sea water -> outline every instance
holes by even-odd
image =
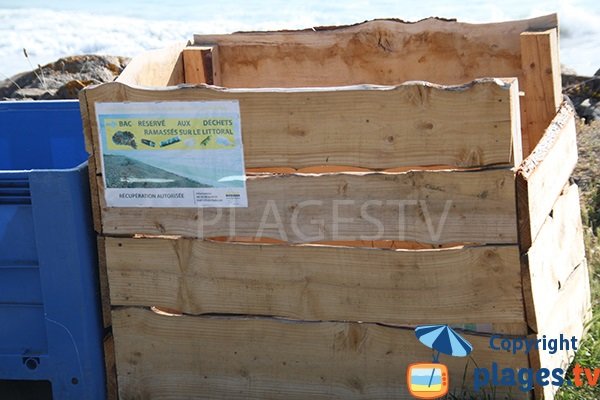
[[[592,75],[600,66],[600,0],[506,0],[502,1],[480,0],[469,1],[433,0],[408,1],[404,0],[341,1],[305,0],[267,1],[220,0],[216,1],[188,0],[179,1],[151,0],[97,0],[87,1],[65,0],[0,0],[0,79],[68,55],[89,53],[132,56],[149,49],[163,47],[171,43],[191,39],[194,33],[227,33],[242,30],[262,30],[295,29],[326,25],[350,24],[376,18],[397,18],[414,21],[433,16],[456,18],[460,21],[476,23],[521,19],[558,12],[561,28],[560,57],[561,63],[583,75]],[[24,47],[29,55],[29,61],[23,54]]]

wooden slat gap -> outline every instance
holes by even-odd
[[[318,320],[296,319],[282,316],[272,315],[248,314],[222,313],[189,313],[165,307],[157,306],[150,307],[142,306],[119,306],[113,306],[113,310],[126,309],[138,309],[149,310],[160,317],[171,318],[189,317],[208,320],[233,320],[245,321],[258,320],[273,321],[286,324],[307,324],[330,323],[345,323],[354,325],[377,326],[398,330],[413,331],[417,325],[404,325],[380,322],[343,320],[329,319]],[[480,332],[457,327],[452,327],[455,331],[488,338],[497,333]],[[506,333],[502,336],[511,337],[522,337],[524,334],[514,334]]]

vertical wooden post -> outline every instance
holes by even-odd
[[[114,343],[112,332],[105,336],[103,345],[104,347],[105,362],[106,380],[106,387],[107,391],[106,396],[107,400],[119,400],[116,367],[116,363]]]
[[[185,83],[192,84],[214,84],[213,74],[214,52],[217,47],[188,47],[182,50],[184,69]]]
[[[211,54],[212,58],[212,84],[218,86],[224,86],[223,83],[221,66],[219,46],[214,45],[212,48]]]
[[[522,125],[523,133],[523,145],[524,157],[531,153],[537,144],[555,115],[562,101],[561,74],[558,53],[558,33],[556,28],[541,32],[525,32],[520,35],[521,51],[521,59],[523,74],[523,80],[521,87],[525,94],[522,104],[524,108]]]

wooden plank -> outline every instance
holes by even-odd
[[[99,181],[96,172],[96,159],[92,154],[88,159],[88,173],[90,189],[90,200],[91,204],[93,225],[94,231],[98,234],[102,231],[101,213],[101,205],[99,185],[103,185],[102,181]]]
[[[575,336],[578,349],[587,328],[586,324],[591,320],[592,314],[590,295],[589,275],[587,264],[584,259],[581,264],[575,269],[560,291],[552,306],[546,305],[552,312],[553,318],[547,319],[544,325],[540,326],[539,333],[533,338],[542,339],[558,339],[562,336],[569,341]],[[567,370],[576,353],[570,342],[569,347],[564,346],[553,354],[549,351],[534,351],[530,353],[530,363],[534,369],[547,368],[551,371],[556,368]],[[536,387],[536,398],[553,399],[558,388],[551,385],[543,387]]]
[[[94,153],[94,141],[92,136],[92,132],[90,118],[91,113],[88,105],[86,93],[81,91],[79,95],[80,112],[82,117],[82,124],[84,135],[84,140],[86,151],[90,155],[88,158],[88,170],[90,190],[90,197],[94,231],[98,234],[101,230],[101,216],[97,176],[97,171],[101,166],[96,164],[96,159]]]
[[[119,400],[118,393],[117,381],[116,364],[115,356],[114,339],[112,333],[109,333],[104,339],[103,346],[104,344],[104,356],[106,376],[106,380],[107,400]]]
[[[181,84],[185,82],[184,67],[183,62],[182,51],[187,43],[178,43],[163,49],[150,51],[144,53],[132,59],[127,66],[119,76],[116,81],[130,85],[136,85],[148,87],[161,87]]]
[[[213,85],[219,86],[223,86],[221,75],[221,68],[220,51],[218,46],[212,46],[213,49],[211,54],[212,60],[212,73]]]
[[[120,397],[124,399],[135,398],[153,399],[160,398],[263,399],[411,399],[406,387],[406,369],[410,363],[431,361],[431,350],[419,343],[412,330],[364,323],[326,322],[297,322],[267,318],[228,318],[191,316],[171,317],[159,315],[147,310],[136,308],[119,308],[114,310],[115,344]],[[521,368],[528,365],[527,355],[489,350],[488,337],[465,334],[466,339],[474,345],[472,356],[479,366],[490,368],[492,361],[504,367]],[[459,390],[463,381],[467,389],[472,388],[473,362],[466,358],[442,356],[440,360],[449,367],[451,391]],[[528,394],[513,389],[513,398],[528,398]],[[497,387],[499,395],[506,392],[507,388]]]
[[[522,88],[525,94],[524,99],[524,117],[522,125],[524,132],[523,136],[527,136],[529,147],[524,154],[526,156],[534,149],[554,117],[562,101],[561,71],[558,53],[558,30],[556,28],[540,32],[525,32],[521,34],[521,59],[523,73]]]
[[[557,318],[548,319],[543,326],[540,326],[540,331],[537,335],[556,335],[562,333],[565,335],[575,335],[579,342],[587,329],[585,325],[591,318],[591,300],[589,272],[586,260],[583,260],[581,264],[573,271],[565,283],[554,303],[552,307],[555,311]]]
[[[305,320],[331,320],[377,322],[395,324],[472,323],[518,323],[524,321],[524,316],[518,246],[486,246],[426,251],[348,248],[342,247],[239,244],[182,239],[178,240],[107,238],[107,259],[112,306],[163,306],[190,314],[219,313],[274,316]]]
[[[513,107],[518,98],[516,82],[487,79],[460,86],[448,87],[415,82],[395,87],[366,86],[312,89],[233,90],[210,87],[185,87],[176,89],[144,90],[113,82],[85,90],[90,105],[100,102],[124,102],[238,100],[240,105],[246,168],[281,167],[299,168],[326,165],[349,166],[379,169],[409,166],[448,165],[462,168],[486,166],[515,166],[521,162],[520,131],[514,126]],[[94,106],[89,108],[94,147],[99,158],[98,131]]]
[[[577,150],[575,120],[575,110],[569,102],[564,102],[560,109],[533,152],[523,162],[517,170],[516,181],[518,217],[519,229],[519,241],[522,253],[526,253],[535,239],[542,225],[552,209],[564,186],[567,182],[577,162]]]
[[[112,325],[111,318],[111,307],[109,283],[107,272],[107,267],[106,238],[101,236],[97,236],[98,262],[98,272],[100,292],[101,302],[101,307],[103,322],[103,327],[106,329]]]
[[[178,235],[194,238],[207,238],[223,236],[266,237],[294,243],[359,240],[393,240],[440,244],[448,243],[515,244],[517,240],[515,199],[513,171],[505,169],[476,171],[417,171],[395,174],[380,173],[356,174],[292,175],[253,177],[247,180],[249,208],[106,208],[101,192],[103,231],[104,235]]]
[[[529,262],[524,271],[527,275],[523,281],[525,304],[528,323],[534,332],[538,332],[533,338],[559,338],[561,334],[569,341],[573,336],[580,342],[584,334],[586,323],[591,319],[591,308],[589,274],[586,262],[579,202],[579,193],[576,185],[569,185],[556,202],[551,215],[546,220],[528,253],[527,258]],[[546,368],[550,369],[561,368],[566,371],[575,354],[572,348],[560,350],[553,354],[547,351],[535,351],[530,354],[530,362],[533,368]],[[536,386],[536,398],[554,398],[556,388],[552,386],[541,387]]]
[[[556,201],[550,217],[548,216],[537,237],[527,254],[527,271],[530,285],[524,286],[524,290],[531,290],[531,294],[525,295],[525,299],[532,299],[526,302],[526,308],[530,327],[534,332],[538,332],[540,327],[545,326],[551,320],[559,318],[554,309],[547,306],[554,303],[560,294],[563,287],[573,272],[583,261],[585,257],[585,251],[579,201],[579,194],[577,185],[566,186],[564,193]]]
[[[213,47],[185,47],[182,52],[185,79],[185,83],[190,84],[213,84],[213,76],[212,55]]]
[[[84,130],[84,141],[85,149],[88,154],[93,155],[94,151],[94,140],[92,139],[91,122],[92,110],[90,110],[87,99],[86,92],[82,90],[78,95],[79,99],[80,113],[81,113],[83,130]]]
[[[522,77],[519,38],[519,33],[530,30],[544,30],[557,27],[557,18],[555,14],[533,19],[489,24],[467,24],[431,18],[414,23],[405,23],[395,20],[376,20],[347,27],[321,28],[287,32],[255,32],[226,35],[194,35],[195,45],[219,45],[222,85],[228,87],[311,87],[362,84],[366,83],[392,85],[411,80],[423,80],[444,84],[464,83],[480,77]]]

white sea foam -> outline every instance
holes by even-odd
[[[408,20],[416,20],[430,16],[454,17],[467,22],[487,22],[526,18],[558,11],[561,24],[561,62],[582,74],[592,75],[600,66],[600,3],[596,0],[538,0],[532,1],[506,0],[501,3],[484,0],[468,2],[422,0],[418,3],[395,0],[329,3],[319,0],[290,0],[283,2],[263,0],[248,2],[240,0],[224,0],[210,3],[193,0],[178,1],[176,7],[172,2],[110,0],[81,2],[58,0],[50,3],[40,0],[28,0],[24,9],[21,1],[5,0],[0,3],[0,74],[11,75],[31,68],[21,49],[26,48],[33,65],[44,64],[66,55],[90,53],[133,56],[147,49],[163,47],[171,43],[190,39],[194,33],[224,33],[240,30],[293,29],[321,25],[346,24],[380,17],[396,17]]]
[[[36,9],[23,9],[19,10],[0,10],[0,73],[8,75],[21,71],[31,69],[23,53],[23,48],[27,49],[30,60],[34,64],[44,64],[62,56],[88,53],[133,56],[146,49],[161,47],[176,41],[189,39],[194,31],[192,24],[179,23],[172,21],[148,21],[135,18],[115,16],[98,16],[85,12],[71,12]]]

